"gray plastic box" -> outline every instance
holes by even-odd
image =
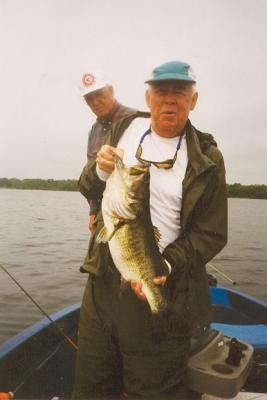
[[[208,394],[225,398],[231,398],[237,395],[238,393],[244,385],[252,366],[252,358],[254,350],[252,346],[241,341],[246,347],[243,353],[239,366],[232,366],[225,362],[228,356],[231,338],[224,336],[219,330],[218,333],[211,342],[196,354],[190,357],[187,372],[189,385],[190,389],[200,393]]]

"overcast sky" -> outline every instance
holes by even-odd
[[[199,102],[190,117],[191,121],[199,130],[212,133],[224,155],[226,166],[228,183],[267,184],[267,0],[133,0],[0,0],[0,177],[69,179],[77,179],[86,160],[86,150],[88,131],[95,118],[80,98],[78,87],[82,74],[100,69],[106,72],[114,86],[117,99],[124,104],[145,110],[144,94],[145,88],[144,81],[155,66],[170,60],[185,60],[192,65],[198,79]]]

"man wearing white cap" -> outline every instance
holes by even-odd
[[[88,136],[87,157],[88,161],[99,150],[103,143],[105,135],[113,123],[124,117],[132,114],[137,111],[121,104],[114,98],[114,90],[104,75],[89,73],[84,73],[80,86],[82,95],[86,103],[94,114],[97,116],[97,120],[93,125]],[[90,207],[89,230],[93,231],[93,224],[95,216],[98,210],[98,201],[88,199],[89,201]]]
[[[86,197],[101,198],[105,187],[105,180],[114,168],[114,156],[117,147],[124,150],[124,161],[128,166],[145,162],[150,164],[150,212],[152,223],[161,233],[159,248],[169,267],[169,275],[155,278],[154,284],[164,284],[170,303],[175,310],[176,318],[171,327],[163,320],[161,327],[165,332],[159,343],[153,340],[152,315],[139,282],[132,282],[126,290],[119,295],[120,275],[113,264],[107,243],[97,243],[96,237],[103,227],[103,217],[100,211],[97,216],[95,229],[91,237],[87,256],[84,266],[90,273],[81,308],[79,331],[79,343],[73,399],[96,398],[110,399],[126,391],[128,399],[193,399],[186,385],[186,371],[192,335],[203,332],[211,320],[211,304],[205,266],[227,243],[227,203],[224,162],[213,136],[198,130],[190,123],[189,114],[195,108],[198,96],[195,87],[196,79],[189,64],[179,61],[171,61],[163,64],[153,70],[151,78],[147,80],[146,100],[151,113],[138,112],[118,122],[93,160],[85,166],[79,181],[80,192]],[[124,218],[122,204],[110,204],[111,212]]]

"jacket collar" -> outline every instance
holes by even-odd
[[[211,173],[217,165],[206,155],[206,151],[211,144],[216,145],[216,143],[211,135],[198,132],[191,124],[188,119],[186,126],[186,135],[188,158],[188,163],[185,176],[183,180],[183,205],[181,215],[181,224],[184,229],[195,205],[204,192],[209,181],[206,172]]]
[[[185,128],[186,130],[186,137],[188,157],[188,161],[194,171],[196,176],[200,175],[208,169],[215,167],[215,163],[202,151],[204,147],[208,148],[211,144],[216,145],[216,143],[211,135],[203,133],[201,133],[201,137],[197,132],[195,128],[192,126],[190,121],[188,120]]]

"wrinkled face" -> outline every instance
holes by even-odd
[[[181,134],[187,121],[190,111],[194,109],[197,101],[198,95],[193,86],[180,81],[166,81],[155,84],[151,84],[146,92],[146,100],[151,112],[151,122],[153,130],[159,135],[165,137],[173,137]]]
[[[95,115],[100,118],[105,118],[111,111],[114,105],[114,98],[113,87],[111,86],[107,86],[103,88],[90,93],[84,96],[85,101]]]

